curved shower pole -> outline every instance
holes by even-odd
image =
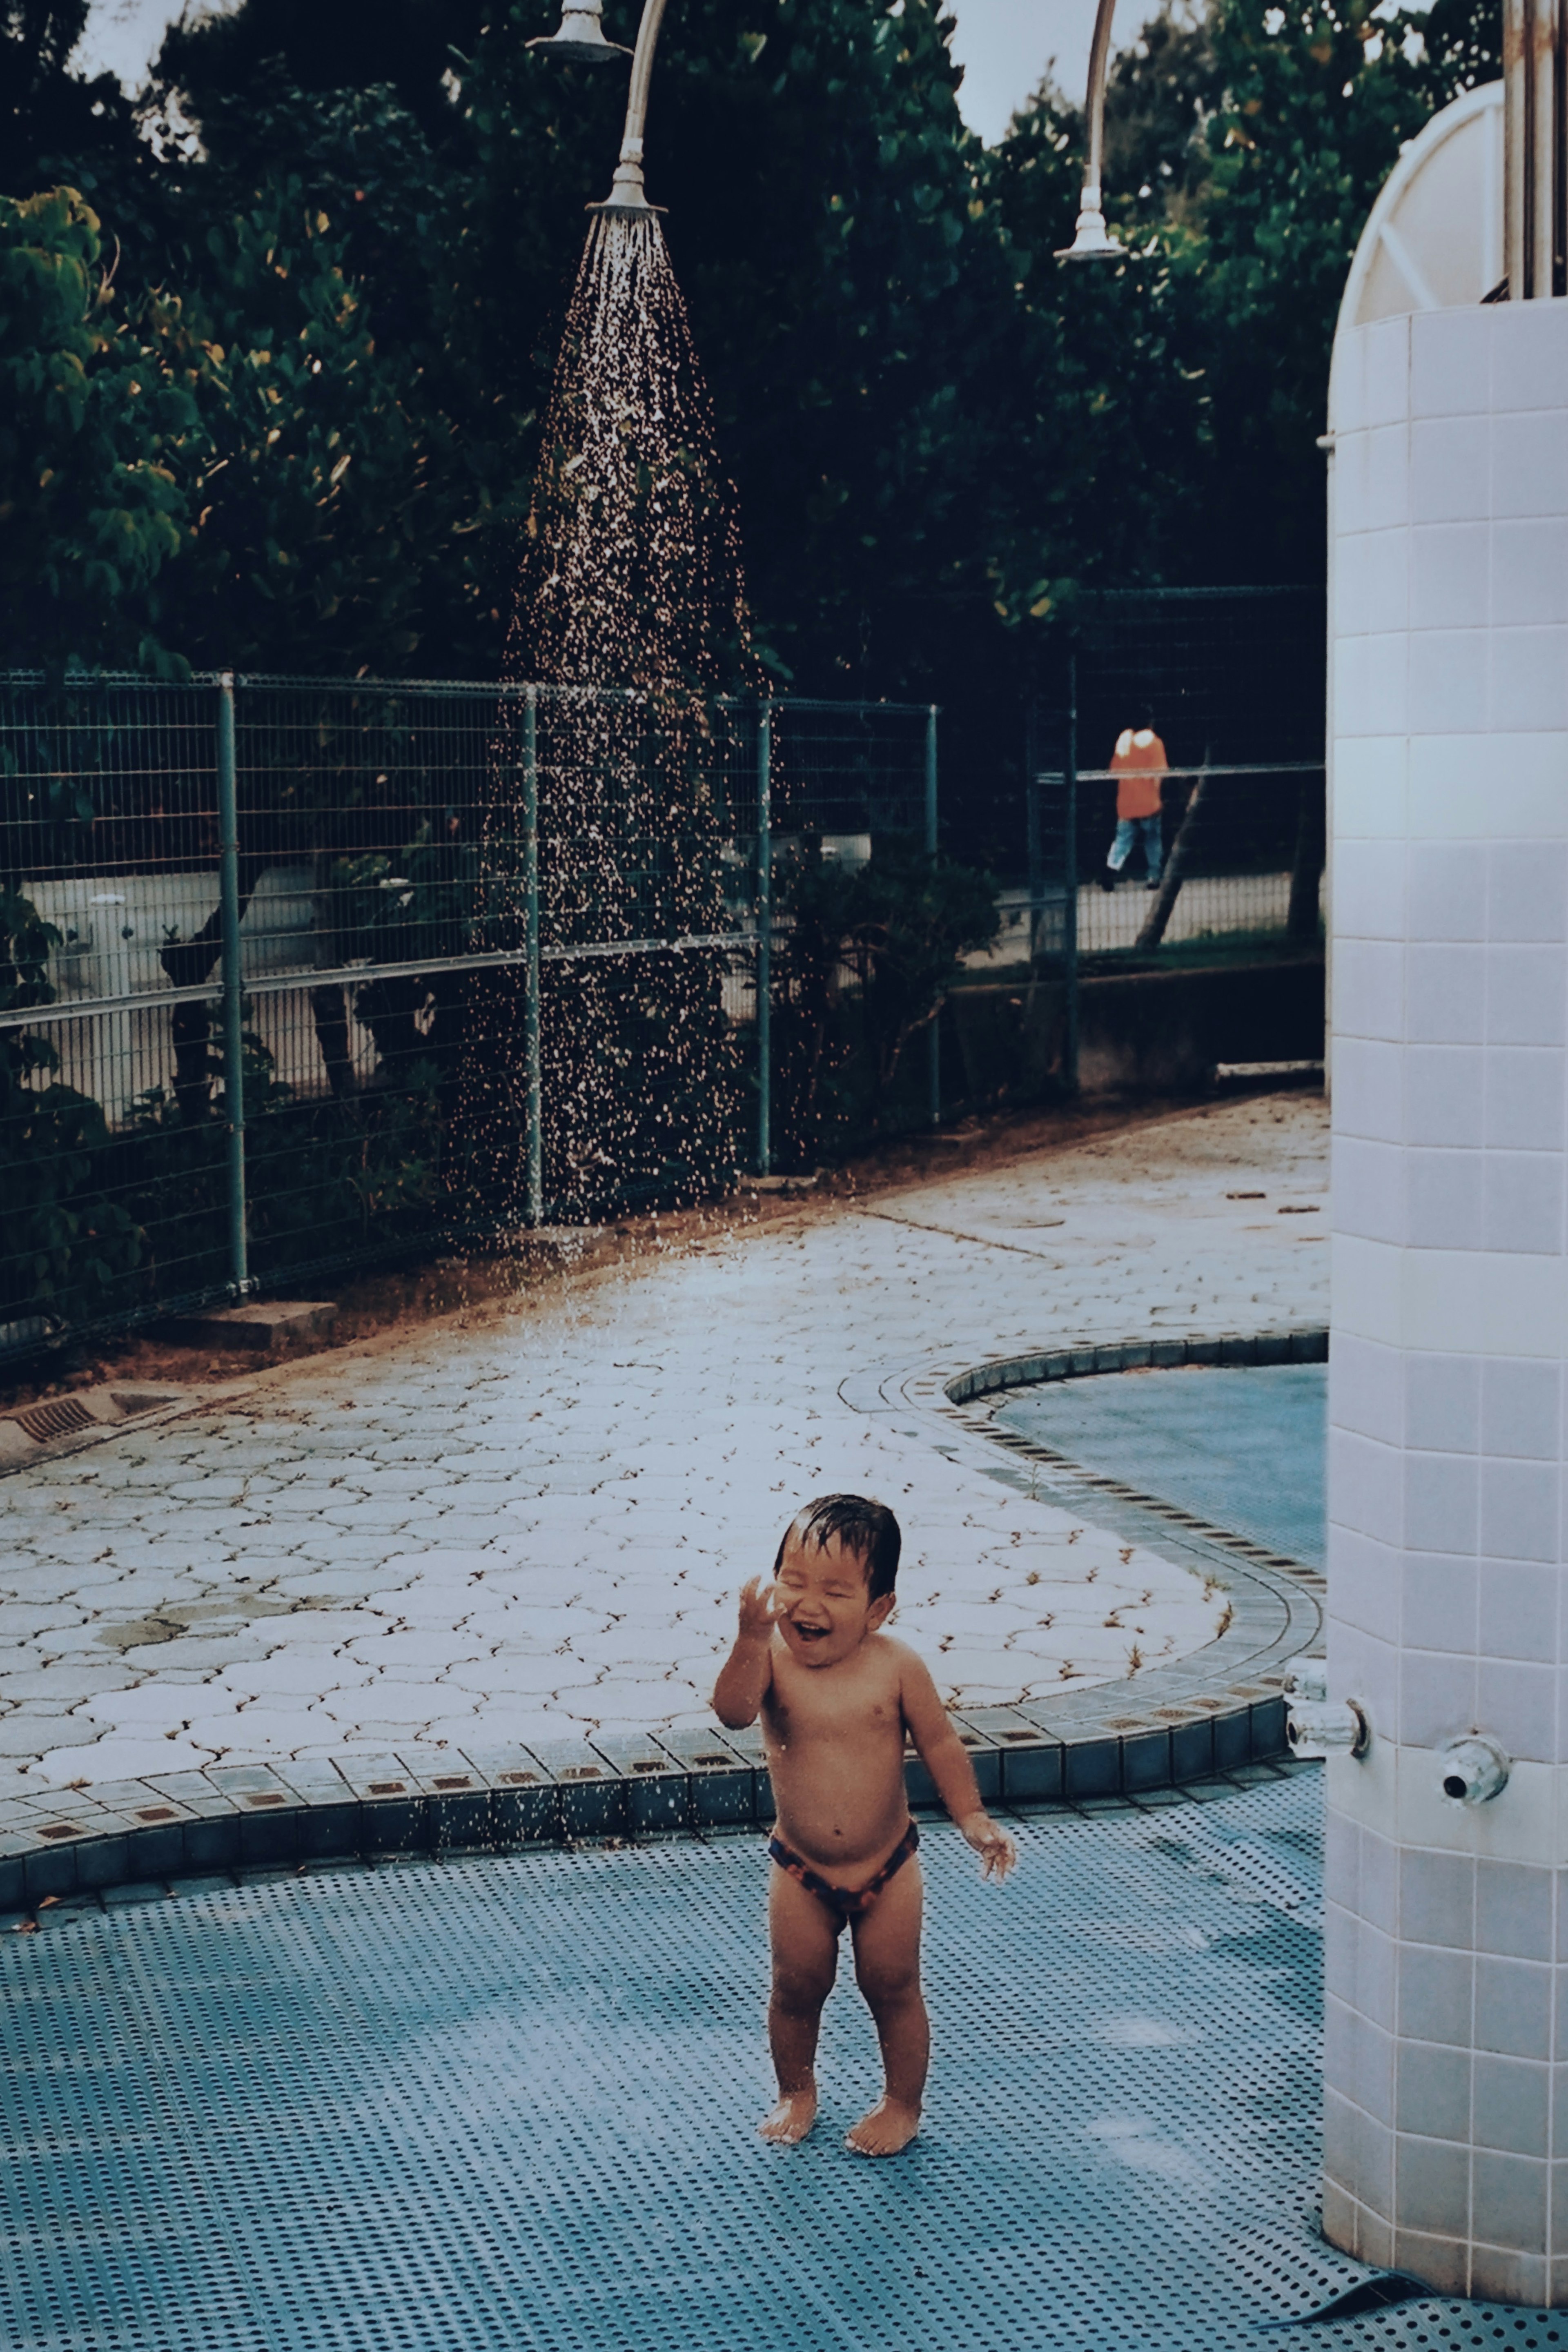
[[[1073,246],[1057,251],[1058,259],[1077,261],[1122,257],[1126,249],[1108,234],[1101,207],[1101,175],[1104,110],[1110,37],[1115,0],[1099,0],[1090,52],[1086,108],[1088,139],[1084,179]]]
[[[648,219],[666,208],[652,205],[646,197],[642,165],[644,131],[654,55],[667,0],[645,0],[633,60],[627,107],[620,154],[609,195],[603,203],[588,205],[589,212]],[[531,41],[526,45],[572,62],[595,62],[628,54],[623,47],[606,40],[602,28],[602,0],[564,0],[563,20],[555,34]]]
[[[645,0],[632,66],[628,100],[620,155],[608,197],[604,202],[586,207],[596,214],[649,217],[667,208],[651,205],[646,195],[642,163],[644,142],[643,138],[654,55],[667,0]]]

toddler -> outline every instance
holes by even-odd
[[[947,1717],[928,1669],[910,1648],[881,1632],[892,1610],[901,1538],[894,1514],[877,1501],[837,1494],[805,1507],[785,1532],[770,1589],[754,1578],[741,1591],[739,1637],[714,1688],[713,1706],[721,1724],[739,1728],[761,1718],[777,1813],[769,1896],[773,1976],[768,2027],[779,2100],[760,2128],[766,2140],[794,2146],[811,2129],[816,2111],[815,2061],[822,2008],[836,1976],[838,1936],[849,1925],[858,1983],[876,2022],[886,2075],[883,2097],[847,2134],[847,2146],[867,2157],[896,2156],[917,2134],[929,2059],[929,2026],[919,1978],[923,1885],[902,1773],[906,1739],[912,1740],[953,1821],[982,1857],[983,1874],[1003,1880],[1017,1858],[1013,1843],[984,1811],[972,1763]]]

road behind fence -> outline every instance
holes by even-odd
[[[1075,1084],[1079,979],[1132,970],[1151,960],[1183,962],[1316,953],[1321,941],[1325,825],[1323,596],[1320,589],[1224,587],[1107,593],[1086,596],[1062,635],[1049,688],[1033,709],[1016,874],[993,963],[1027,962],[1032,977],[1056,981],[1064,1002],[1063,1077]],[[1149,729],[1165,749],[1154,837],[1137,838],[1118,871],[1109,864],[1118,830],[1118,778],[1110,763],[1119,742]]]

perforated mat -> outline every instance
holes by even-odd
[[[764,2148],[752,2128],[771,2098],[763,2038],[765,1857],[758,1840],[330,1870],[88,1913],[0,1948],[5,2008],[0,2337],[9,2352],[1220,2352],[1260,2346],[1568,2347],[1568,2322],[1434,2301],[1260,2338],[1258,2322],[1308,2310],[1362,2274],[1309,2234],[1318,2090],[1317,1785],[1301,1775],[1157,1811],[1043,1817],[1016,1825],[1023,1862],[1005,1889],[981,1885],[973,1856],[944,1826],[925,1836],[935,2063],[926,2135],[904,2159],[874,2165],[844,2151],[841,2134],[878,2088],[873,2035],[847,1980],[828,2008],[819,2131],[797,2152]]]

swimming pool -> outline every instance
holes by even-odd
[[[996,1425],[1058,1449],[1087,1467],[1113,1476],[1315,1568],[1325,1565],[1326,1365],[1318,1362],[1227,1368],[1206,1366],[1123,1372],[1038,1384],[1008,1397],[994,1413]]]

